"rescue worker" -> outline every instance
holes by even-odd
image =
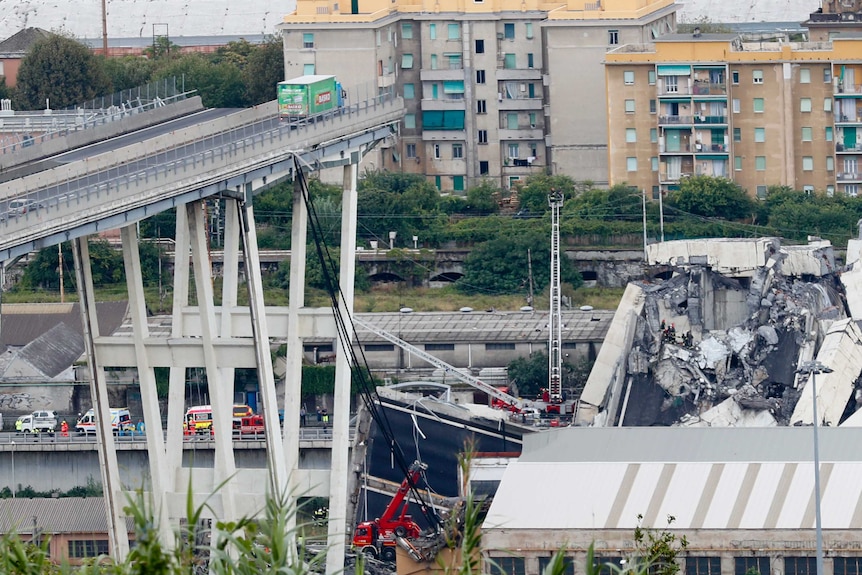
[[[69,428],[68,424],[64,419],[61,424],[61,436],[64,437],[69,437]]]
[[[22,429],[23,423],[20,417],[16,421],[15,426],[17,435],[22,433]]]

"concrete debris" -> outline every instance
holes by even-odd
[[[862,373],[862,333],[850,311],[858,308],[862,315],[862,269],[837,270],[831,244],[818,238],[803,246],[782,246],[778,238],[693,240],[655,244],[648,247],[648,262],[656,268],[657,280],[630,283],[608,335],[615,334],[612,345],[602,347],[583,394],[575,423],[582,425],[761,426],[810,424],[812,420],[810,378],[798,381],[797,368],[816,358],[833,372],[817,375],[818,417],[824,425],[862,425],[862,411],[855,415],[862,386],[857,385]],[[857,256],[854,268],[862,267]]]

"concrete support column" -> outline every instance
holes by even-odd
[[[299,444],[300,422],[298,417],[301,406],[301,387],[303,346],[299,323],[299,313],[304,308],[306,251],[308,214],[303,198],[299,176],[295,173],[294,178],[291,241],[291,257],[290,264],[288,322],[285,359],[284,414],[283,437],[286,469],[290,476],[290,496],[296,496],[298,491],[297,472],[299,465]],[[291,533],[295,525],[295,516],[291,515],[289,519]],[[309,406],[309,411],[313,411],[313,406]]]
[[[176,485],[177,478],[173,471],[182,468],[183,432],[183,420],[185,409],[186,367],[170,366],[167,427],[166,437],[167,449],[166,465],[172,474],[170,487],[173,492],[179,490],[180,486]],[[172,318],[171,322],[171,338],[180,339],[183,334],[183,310],[189,303],[189,280],[190,252],[188,218],[184,206],[176,210],[175,252],[174,265]]]
[[[90,389],[98,422],[96,433],[106,512],[108,533],[110,539],[112,555],[118,561],[123,562],[129,553],[129,540],[122,509],[125,502],[119,477],[119,468],[111,425],[110,409],[104,370],[96,355],[94,340],[100,336],[94,295],[94,291],[87,237],[71,240],[86,356],[89,365]]]
[[[221,521],[233,521],[238,519],[233,501],[233,491],[236,481],[234,477],[236,470],[232,441],[232,425],[233,381],[227,382],[223,381],[216,352],[213,344],[217,334],[217,326],[213,301],[213,290],[211,278],[211,264],[207,248],[206,221],[203,201],[196,201],[186,205],[189,224],[193,267],[200,321],[202,347],[213,416],[214,436],[214,483],[212,489],[225,482],[221,489],[222,510]]]
[[[225,203],[225,231],[223,249],[222,288],[220,325],[219,334],[221,338],[232,338],[232,310],[236,307],[239,282],[240,224],[236,201],[228,199]],[[231,386],[232,392],[235,379],[235,367],[225,366],[220,368],[222,380]],[[246,260],[246,269],[248,269],[248,260]]]
[[[288,495],[289,488],[285,463],[285,455],[279,425],[278,406],[270,347],[270,340],[266,316],[259,256],[253,212],[253,208],[245,202],[238,205],[235,201],[228,202],[239,208],[240,226],[249,298],[249,305],[259,387],[263,405],[267,459],[271,493],[273,497],[280,498]],[[290,412],[290,418],[296,420],[298,413]],[[289,419],[286,412],[285,420]]]
[[[352,531],[347,522],[353,519],[346,517],[349,437],[350,399],[352,372],[350,341],[344,342],[340,337],[336,342],[336,366],[333,416],[328,535],[328,546],[326,570],[327,575],[335,575],[343,571],[346,537]],[[349,164],[343,168],[343,182],[340,277],[341,295],[337,312],[348,329],[347,337],[352,338],[351,318],[353,313],[355,268],[356,263],[357,190],[358,164]]]
[[[164,500],[170,484],[170,471],[166,464],[166,456],[164,439],[161,432],[162,424],[154,372],[149,363],[145,342],[149,335],[136,225],[132,224],[121,229],[122,247],[133,332],[136,362],[145,424],[147,431],[147,444],[154,518],[159,524],[159,536],[163,545],[171,549],[174,541],[170,527],[168,514]],[[135,486],[145,491],[145,486],[141,485]]]

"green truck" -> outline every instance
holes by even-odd
[[[344,103],[344,95],[342,89],[335,76],[329,75],[307,75],[277,83],[277,95],[279,115],[281,119],[307,118],[326,111],[342,107]]]

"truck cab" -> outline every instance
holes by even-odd
[[[57,422],[56,413],[53,411],[42,410],[35,411],[30,414],[19,417],[20,427],[16,422],[16,430],[25,433],[32,433],[45,432],[52,433],[56,430]]]

